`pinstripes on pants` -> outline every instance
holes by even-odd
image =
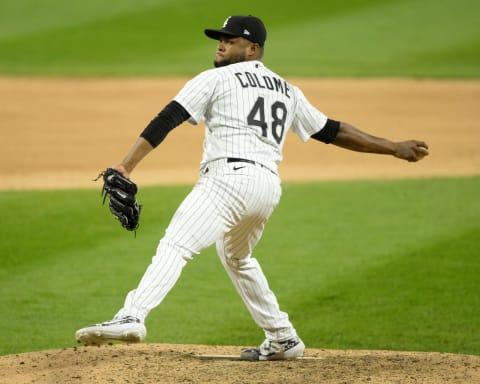
[[[179,278],[183,267],[192,257],[215,243],[219,257],[234,285],[257,324],[265,331],[267,338],[274,340],[284,340],[296,335],[294,328],[288,319],[288,315],[280,310],[276,297],[270,289],[263,272],[256,259],[252,257],[252,252],[262,235],[264,226],[280,199],[281,189],[279,177],[267,169],[255,164],[243,163],[227,163],[226,159],[219,159],[204,165],[198,182],[176,211],[157,249],[156,254],[137,288],[129,293],[123,307],[116,316],[132,315],[144,320],[150,311],[160,304]]]

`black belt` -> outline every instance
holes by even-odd
[[[243,162],[247,163],[256,165],[256,162],[251,160],[239,158],[227,158],[227,163],[242,162]]]
[[[227,163],[243,162],[255,165],[259,165],[259,166],[268,170],[272,173],[276,175],[276,173],[267,167],[260,163],[258,163],[252,160],[240,158],[227,158]]]

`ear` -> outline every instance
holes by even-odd
[[[248,47],[247,48],[247,56],[251,59],[256,59],[260,58],[261,54],[261,47],[256,43],[250,43]]]

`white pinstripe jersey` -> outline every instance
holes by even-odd
[[[282,158],[282,150],[287,131],[291,129],[304,141],[324,127],[327,120],[325,115],[309,103],[299,88],[290,84],[281,77],[267,68],[259,61],[246,61],[204,71],[188,82],[174,99],[186,109],[190,115],[189,123],[197,124],[204,119],[206,127],[202,164],[221,158],[231,157],[249,159],[260,163],[273,170],[277,170],[278,165]]]

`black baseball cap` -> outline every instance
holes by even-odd
[[[260,45],[260,46],[264,46],[266,38],[266,30],[262,21],[258,18],[254,16],[249,15],[247,16],[229,16],[224,23],[222,29],[205,29],[205,34],[210,38],[217,40],[222,36],[242,37]]]

